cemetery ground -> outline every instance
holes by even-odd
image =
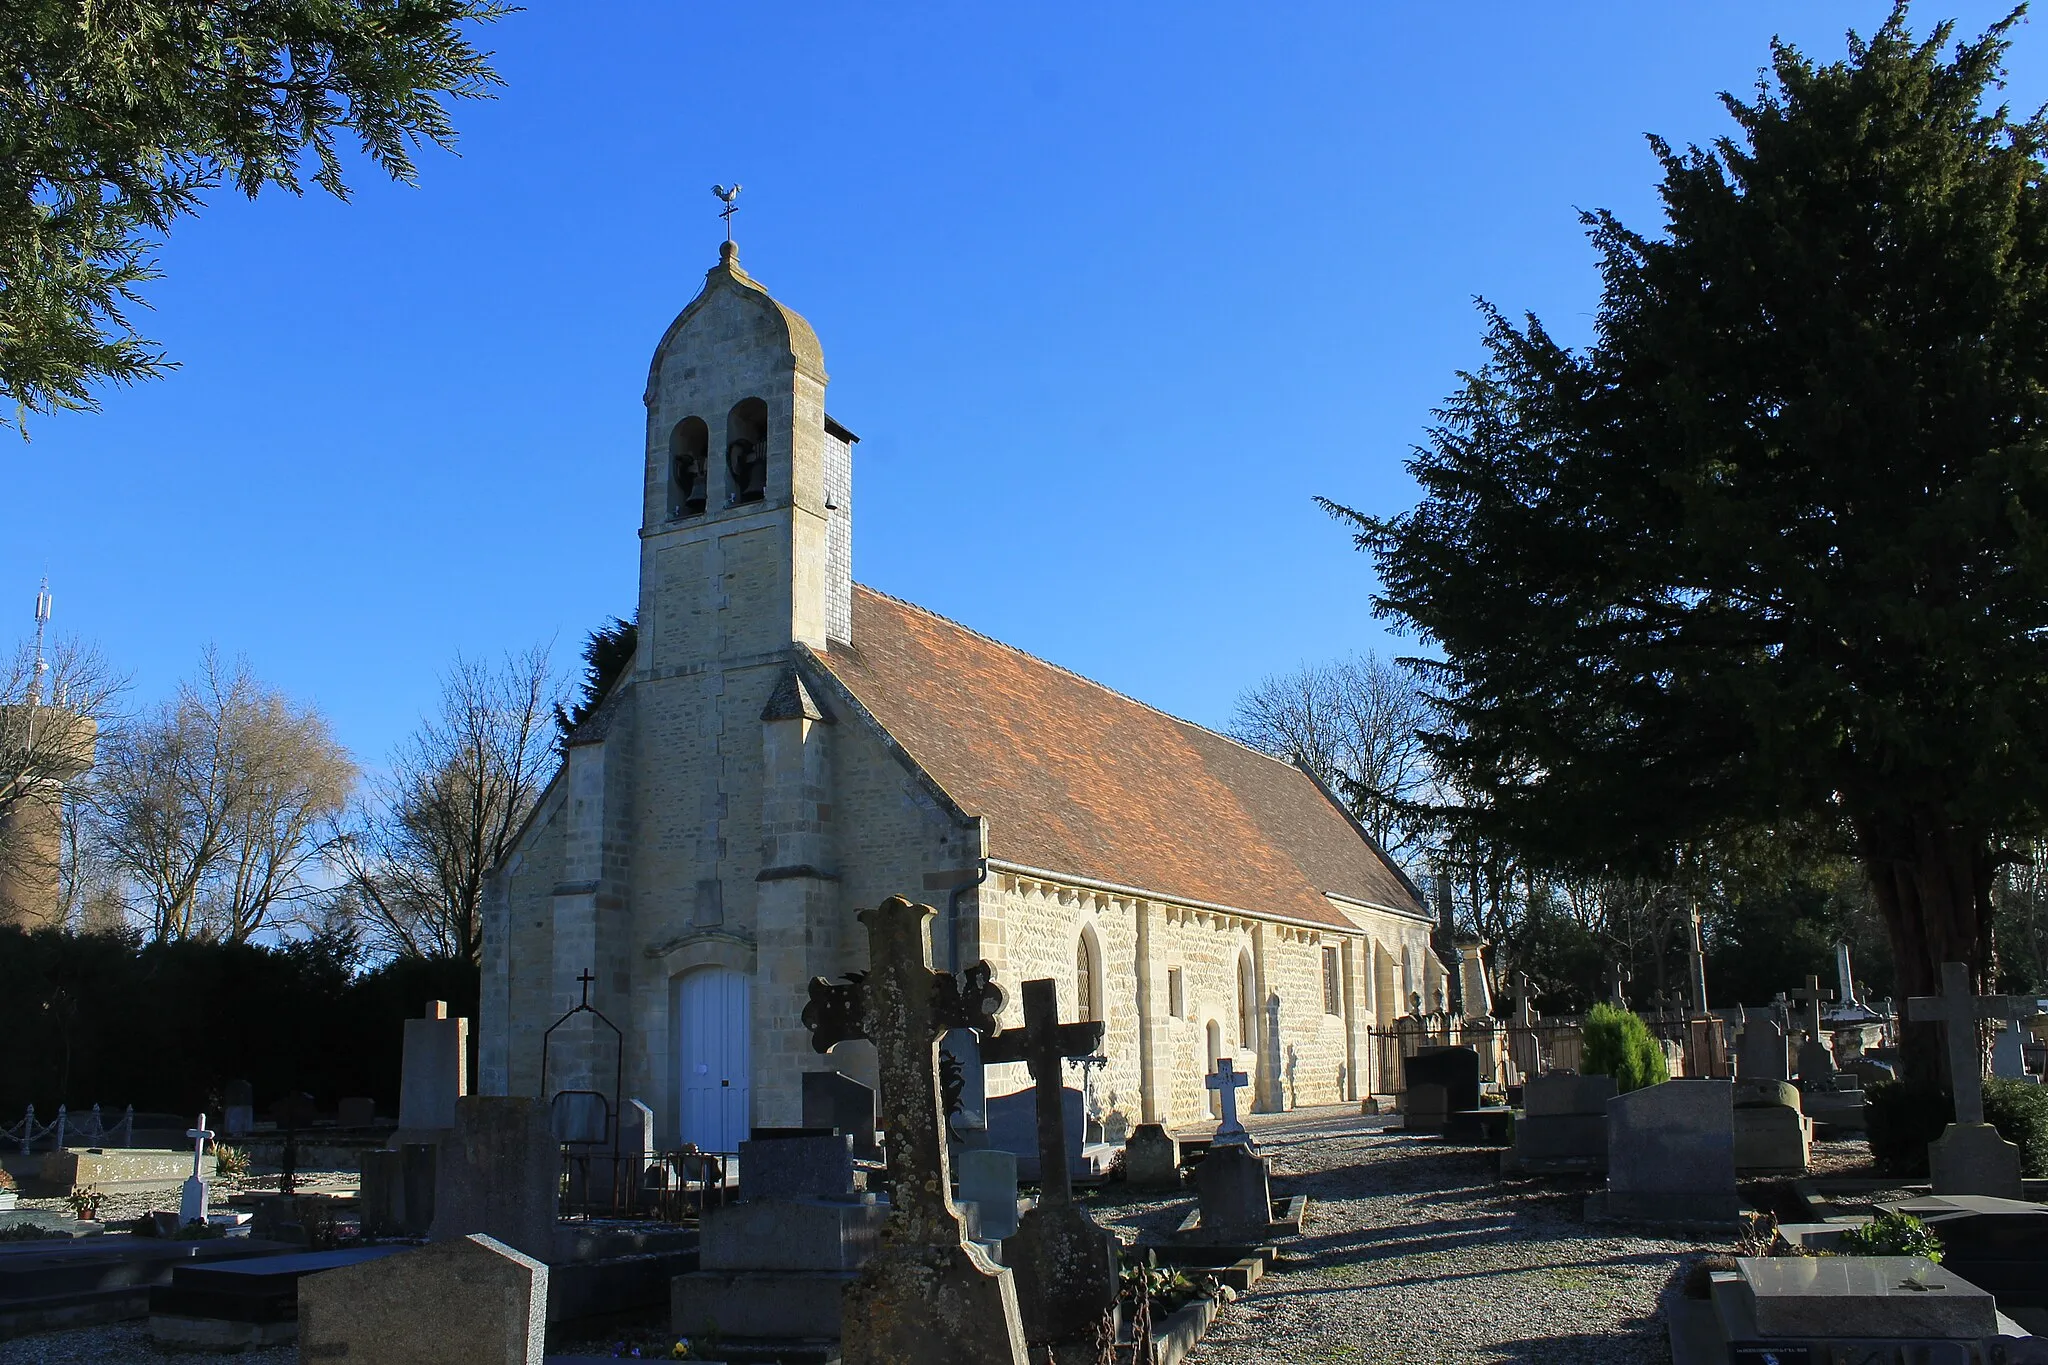
[[[1730,1247],[1585,1224],[1580,1210],[1595,1178],[1499,1182],[1496,1149],[1458,1146],[1401,1131],[1398,1117],[1362,1117],[1347,1106],[1248,1119],[1262,1150],[1272,1159],[1276,1193],[1309,1195],[1309,1215],[1300,1237],[1284,1243],[1276,1270],[1229,1305],[1189,1359],[1190,1365],[1269,1365],[1352,1361],[1412,1365],[1441,1362],[1664,1362],[1670,1359],[1662,1300],[1699,1255]],[[116,1365],[202,1358],[157,1347],[140,1321],[34,1335],[0,1343],[0,1365]],[[1168,1233],[1187,1211],[1192,1190],[1146,1197],[1115,1182],[1085,1199],[1095,1218],[1128,1241]],[[1861,1142],[1816,1143],[1814,1173],[1868,1163],[1868,1148]],[[290,1365],[300,1359],[297,1347],[283,1346],[233,1356],[249,1365]],[[131,1196],[106,1212],[127,1217],[162,1196]],[[351,1176],[307,1174],[312,1184],[352,1183]],[[591,1350],[597,1342],[550,1342],[551,1349]]]
[[[1282,1265],[1229,1307],[1189,1359],[1191,1365],[1297,1365],[1307,1362],[1587,1362],[1623,1365],[1670,1360],[1660,1297],[1696,1255],[1730,1248],[1586,1225],[1579,1212],[1594,1179],[1500,1183],[1497,1149],[1450,1146],[1437,1139],[1402,1133],[1397,1117],[1362,1118],[1347,1107],[1246,1120],[1273,1164],[1275,1193],[1307,1194],[1311,1201],[1301,1237],[1281,1246]],[[1185,1197],[1139,1198],[1111,1192],[1089,1204],[1097,1220],[1124,1233],[1163,1235],[1185,1211]]]

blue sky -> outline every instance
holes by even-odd
[[[1774,33],[1832,59],[1847,27],[1874,28],[1886,4],[1595,4],[840,6],[534,2],[485,34],[508,84],[497,102],[458,107],[459,157],[424,151],[418,188],[394,187],[359,167],[355,200],[223,197],[171,236],[143,325],[184,367],[166,382],[105,394],[105,412],[35,421],[30,444],[0,433],[0,644],[27,632],[36,578],[51,575],[61,631],[94,639],[148,701],[166,693],[210,641],[331,717],[342,740],[375,767],[431,703],[448,662],[551,640],[565,669],[586,630],[634,603],[645,363],[716,257],[715,181],[745,183],[738,233],[744,265],[819,331],[834,415],[855,431],[857,576],[1200,723],[1225,726],[1237,693],[1266,673],[1390,643],[1369,612],[1370,564],[1310,501],[1316,493],[1379,512],[1413,500],[1401,463],[1460,368],[1478,358],[1475,295],[1582,337],[1597,284],[1574,208],[1608,206],[1639,227],[1655,223],[1650,130],[1684,143],[1726,131],[1716,91],[1751,88]],[[2020,29],[2008,98],[2028,110],[2044,100],[2048,32]],[[1954,14],[1974,33],[2004,6],[1921,4],[1917,25]]]

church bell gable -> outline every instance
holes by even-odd
[[[642,621],[653,621],[654,645],[639,662],[643,672],[783,649],[798,641],[818,648],[850,631],[850,437],[824,414],[826,375],[817,336],[801,316],[779,303],[740,266],[735,246],[726,242],[701,291],[669,327],[653,354],[646,390],[647,429],[643,511]]]

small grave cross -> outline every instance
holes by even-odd
[[[591,983],[596,979],[587,965],[583,972],[576,978],[581,988],[581,994],[580,1005],[588,1007],[588,994]]]
[[[179,1221],[181,1225],[207,1222],[208,1184],[202,1173],[203,1154],[206,1142],[216,1135],[207,1126],[205,1113],[200,1113],[196,1127],[185,1132],[195,1143],[193,1175],[182,1183]]]
[[[1218,1092],[1221,1122],[1213,1139],[1214,1144],[1250,1145],[1250,1136],[1238,1117],[1236,1091],[1250,1084],[1250,1077],[1236,1073],[1233,1059],[1223,1058],[1216,1062],[1216,1072],[1205,1078],[1205,1087]]]
[[[1618,962],[1610,965],[1609,974],[1609,984],[1610,1002],[1619,1008],[1625,1009],[1629,1007],[1625,986],[1632,980],[1632,975],[1626,966]]]
[[[1916,1022],[1933,1022],[1943,1025],[1954,1093],[1956,1124],[1983,1124],[1981,1041],[1976,1030],[1979,1019],[2010,1018],[2012,1011],[2030,1004],[2022,998],[2000,996],[1976,997],[1972,992],[1968,966],[1962,962],[1942,963],[1942,994],[1936,997],[1911,997],[1908,1001],[1908,1018]]]
[[[1514,1021],[1517,1027],[1526,1028],[1533,1026],[1535,1017],[1531,1002],[1531,982],[1526,973],[1516,972],[1514,979]]]
[[[1687,950],[1692,1002],[1695,1018],[1708,1016],[1709,1007],[1707,998],[1701,916],[1698,906],[1694,904],[1688,907],[1688,927]]]
[[[197,1127],[186,1131],[185,1136],[195,1141],[194,1167],[192,1174],[195,1179],[200,1177],[205,1143],[216,1136],[215,1132],[206,1127],[206,1115],[202,1112],[198,1117]]]
[[[1818,976],[1809,974],[1805,979],[1805,988],[1785,993],[1787,1000],[1800,1002],[1804,1007],[1804,1019],[1802,1024],[1809,1042],[1820,1042],[1821,1026],[1820,1005],[1834,1000],[1835,992],[1821,988]]]
[[[1064,1114],[1064,1059],[1090,1057],[1101,1047],[1105,1025],[1100,1022],[1059,1023],[1056,984],[1051,978],[1026,981],[1023,988],[1024,1029],[1007,1030],[983,1042],[981,1053],[983,1063],[1025,1061],[1034,1082],[1043,1199],[1048,1203],[1069,1203],[1072,1199],[1070,1158]]]

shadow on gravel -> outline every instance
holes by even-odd
[[[1629,1334],[1585,1334],[1500,1342],[1487,1351],[1487,1358],[1538,1365],[1601,1365],[1607,1361],[1618,1365],[1643,1365],[1646,1359],[1669,1360],[1668,1354],[1660,1349],[1654,1357],[1645,1354],[1652,1332],[1661,1335],[1661,1328],[1654,1318],[1644,1318],[1629,1323]]]
[[[1285,1274],[1262,1281],[1259,1292],[1276,1299],[1375,1293],[1386,1290],[1455,1282],[1521,1277],[1541,1272],[1542,1268],[1519,1265],[1472,1270],[1448,1271],[1432,1267],[1411,1276],[1374,1280],[1367,1284],[1312,1285],[1290,1280]],[[1619,1269],[1634,1266],[1664,1265],[1673,1260],[1669,1253],[1644,1253],[1572,1261],[1560,1269],[1577,1280],[1603,1268]],[[1584,1287],[1574,1283],[1559,1287],[1574,1288]]]

